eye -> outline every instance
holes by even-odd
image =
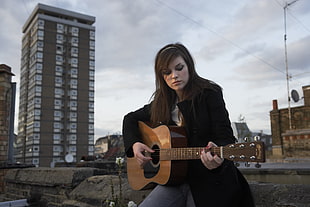
[[[184,67],[184,65],[182,64],[178,65],[174,68],[178,71],[181,71]]]
[[[161,71],[162,75],[170,75],[171,74],[171,70],[167,69],[164,69]]]

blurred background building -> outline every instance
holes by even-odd
[[[78,160],[83,156],[94,155],[94,97],[95,65],[95,26],[94,28],[95,17],[70,11],[41,4],[38,4],[29,17],[23,27],[23,32],[21,58],[21,69],[18,126],[18,134],[16,142],[15,157],[17,162],[32,164],[39,166],[50,166],[56,162],[63,162],[68,158],[70,162]]]

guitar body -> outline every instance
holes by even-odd
[[[133,190],[139,190],[153,187],[155,184],[166,185],[180,184],[185,179],[187,172],[187,160],[200,159],[200,155],[202,150],[206,152],[210,151],[212,154],[217,155],[223,159],[226,159],[234,161],[249,162],[265,162],[264,142],[259,141],[243,143],[235,143],[224,146],[215,146],[209,149],[202,147],[187,147],[187,140],[185,131],[183,127],[161,125],[155,128],[151,128],[143,122],[139,122],[139,128],[142,138],[143,143],[155,151],[154,153],[145,152],[144,155],[152,158],[153,159],[141,168],[136,159],[137,158],[127,158],[127,169],[128,181]]]
[[[146,164],[142,169],[134,157],[132,158],[127,158],[127,167],[128,181],[133,190],[138,190],[152,188],[156,184],[166,185],[167,184],[177,184],[183,181],[186,175],[187,171],[187,160],[161,160],[160,151],[158,150],[157,153],[152,153],[151,157],[153,158],[152,161]],[[169,149],[179,147],[187,147],[187,141],[184,129],[179,127],[167,127],[166,125],[162,125],[155,128],[152,128],[142,122],[139,122],[139,127],[143,142],[145,144],[154,150],[159,149]]]

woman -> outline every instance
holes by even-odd
[[[143,152],[147,151],[151,153],[155,152],[142,142],[138,126],[138,121],[148,122],[154,127],[162,124],[183,126],[186,130],[189,147],[203,147],[222,146],[235,142],[228,113],[225,107],[221,88],[213,82],[199,76],[196,72],[193,59],[188,50],[181,44],[177,43],[167,45],[157,52],[155,63],[156,89],[154,93],[152,102],[137,110],[126,115],[123,121],[123,134],[126,153],[128,157],[135,157],[138,163],[142,166],[149,162],[152,158],[145,156]],[[183,184],[172,186],[165,186],[157,185],[155,188],[140,205],[147,207],[169,207],[183,206],[198,207],[212,206],[221,207],[250,207],[254,205],[249,186],[247,182],[239,171],[232,162],[221,158],[208,152],[202,151],[199,159],[189,161],[187,176]]]

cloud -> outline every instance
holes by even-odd
[[[271,100],[279,98],[279,105],[286,103],[286,89],[283,35],[283,6],[286,1],[275,1],[263,0],[259,1],[201,0],[194,1],[162,0],[134,0],[128,1],[94,0],[90,1],[72,0],[63,1],[47,0],[42,0],[41,3],[97,17],[95,24],[96,31],[95,128],[97,137],[121,131],[122,116],[148,102],[154,89],[154,74],[153,70],[154,60],[157,51],[166,44],[173,42],[181,42],[185,44],[194,56],[199,74],[217,82],[223,86],[226,100],[233,122],[240,114],[245,114],[249,123],[256,128],[268,129]],[[300,90],[301,86],[309,84],[309,54],[308,50],[310,42],[308,24],[310,5],[308,1],[298,1],[288,9],[288,55],[289,71],[292,76],[289,87]],[[14,78],[19,85],[19,74],[22,33],[22,27],[30,14],[39,1],[33,0],[5,0],[1,2],[0,15],[0,26],[5,29],[0,34],[0,42],[2,51],[0,55],[0,62],[11,66],[16,75]]]

